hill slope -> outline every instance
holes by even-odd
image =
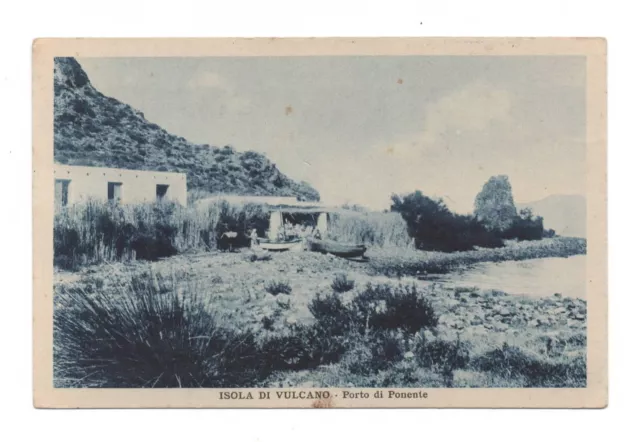
[[[552,195],[541,200],[536,201],[524,204],[517,204],[518,210],[527,207],[531,208],[535,214],[544,217],[544,228],[550,228],[555,230],[557,234],[564,236],[570,236],[586,238],[586,201],[584,197],[579,195]]]
[[[219,148],[214,146],[193,144],[183,138],[169,133],[157,125],[147,121],[142,113],[113,98],[105,96],[95,89],[79,63],[73,58],[56,58],[54,72],[54,160],[60,164],[111,167],[130,169],[157,170],[187,173],[189,190],[198,189],[214,193],[229,193],[243,195],[295,196],[307,200],[319,200],[319,193],[308,184],[295,182],[283,174],[263,155],[253,152],[237,152],[229,147]]]

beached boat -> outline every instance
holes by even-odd
[[[296,246],[301,244],[302,240],[299,238],[285,241],[279,241],[261,240],[259,245],[262,249],[270,251],[284,251],[292,249]]]
[[[364,245],[346,244],[330,240],[324,240],[312,238],[309,238],[307,242],[309,250],[324,253],[328,253],[340,257],[351,258],[363,256],[367,249]]]

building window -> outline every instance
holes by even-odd
[[[55,182],[55,201],[56,205],[61,206],[68,206],[68,201],[70,180],[66,180],[56,179]]]
[[[156,185],[156,196],[157,200],[161,200],[165,199],[166,196],[168,191],[169,185]]]
[[[122,183],[113,182],[109,182],[108,185],[108,200],[110,201],[117,202],[121,201],[122,197]]]

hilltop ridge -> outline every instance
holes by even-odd
[[[585,238],[587,237],[586,226],[587,215],[586,200],[584,196],[578,195],[566,195],[554,194],[537,201],[516,204],[518,209],[531,208],[534,213],[544,218],[544,226],[555,230],[558,235]]]
[[[54,161],[61,164],[178,172],[187,173],[189,190],[199,190],[212,193],[227,193],[241,195],[280,196],[296,197],[301,200],[316,201],[320,199],[319,192],[307,183],[294,181],[278,170],[275,164],[262,154],[250,151],[239,152],[229,146],[220,147],[191,143],[184,138],[170,133],[146,119],[143,113],[114,98],[105,96],[95,88],[77,60],[71,57],[54,59]]]

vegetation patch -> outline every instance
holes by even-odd
[[[273,295],[284,294],[291,294],[292,290],[291,286],[289,282],[284,280],[272,280],[265,283],[265,290],[269,293]]]
[[[471,365],[478,370],[488,372],[499,378],[506,379],[521,379],[525,387],[547,388],[558,387],[571,388],[586,387],[586,358],[584,354],[574,355],[569,355],[563,358],[551,359],[547,356],[529,351],[505,343],[501,348],[491,350],[473,360]]]
[[[210,302],[194,287],[183,293],[179,292],[174,281],[156,274],[145,277],[134,277],[119,297],[109,296],[99,291],[92,295],[80,290],[64,290],[57,295],[54,313],[54,362],[57,387],[154,388],[173,387],[189,388],[202,387],[236,387],[247,386],[260,378],[259,353],[255,337],[249,332],[226,330],[215,317]]]
[[[347,275],[343,273],[339,273],[341,274],[336,275],[333,280],[331,286],[334,292],[340,293],[344,293],[349,291],[353,289],[355,285],[354,279],[349,279]]]
[[[223,239],[223,233],[229,231],[238,232],[233,245],[238,247],[249,245],[249,231],[254,228],[263,235],[268,225],[268,212],[263,206],[252,204],[235,206],[223,201],[203,207],[183,207],[176,203],[168,202],[128,205],[91,201],[59,209],[54,216],[54,264],[63,269],[76,269],[81,266],[112,261],[127,261],[137,259],[153,261],[180,253],[214,250],[218,248],[228,248]]]

